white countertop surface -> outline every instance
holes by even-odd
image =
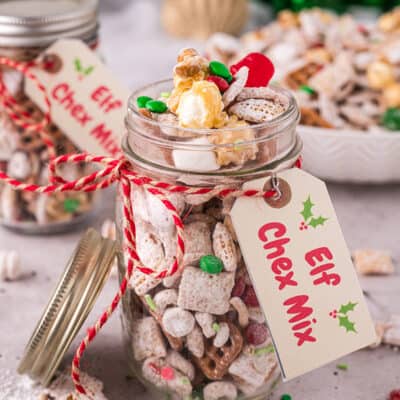
[[[5,390],[6,378],[15,370],[26,343],[70,255],[83,231],[84,227],[78,232],[42,237],[17,235],[7,230],[0,229],[0,249],[19,250],[27,277],[17,282],[0,282],[0,400],[25,400],[12,398]],[[158,18],[154,11],[155,3],[147,0],[135,0],[119,14],[111,12],[114,5],[107,7],[107,13],[102,16],[103,48],[108,64],[130,88],[168,76],[174,63],[177,52],[185,43],[161,35],[158,26]],[[392,389],[400,387],[400,355],[389,347],[376,350],[363,350],[346,357],[340,361],[348,364],[348,371],[337,371],[335,362],[302,377],[276,387],[272,400],[278,400],[283,393],[290,393],[295,400],[385,400]],[[350,249],[365,247],[390,250],[396,260],[400,260],[400,189],[399,185],[377,186],[353,186],[329,184],[329,190]],[[111,400],[151,400],[136,381],[127,378],[128,372],[122,343],[119,317],[115,315],[89,348],[83,362],[83,369],[104,382],[106,396]],[[392,312],[400,313],[400,280],[398,263],[395,276],[389,277],[362,278],[362,286],[381,304]],[[109,302],[117,287],[116,279],[111,279],[91,314],[89,322],[93,322]],[[96,219],[91,224],[99,229],[103,220],[113,214],[113,192],[109,190]],[[77,344],[76,340],[63,363],[69,363]],[[83,331],[77,336],[80,340],[83,336]],[[118,0],[116,4],[129,2]],[[34,270],[35,276],[29,276]]]

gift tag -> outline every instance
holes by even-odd
[[[301,170],[295,168],[279,173],[279,188],[283,191],[280,200],[240,197],[232,207],[231,216],[243,255],[271,333],[284,380],[289,380],[354,351],[374,343],[376,335],[362,291],[325,184],[320,180]],[[244,184],[244,189],[269,190],[270,180],[264,178]]]
[[[124,129],[124,120],[129,91],[118,82],[113,75],[103,64],[95,53],[81,41],[70,39],[61,39],[47,49],[44,56],[40,56],[41,63],[45,68],[36,67],[31,69],[45,88],[51,104],[51,119],[81,150],[95,154],[117,156],[121,154],[120,145]],[[31,80],[25,80],[25,92],[42,110],[46,109],[43,95]]]

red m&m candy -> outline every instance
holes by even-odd
[[[267,86],[273,76],[275,71],[274,66],[270,59],[261,53],[251,53],[237,63],[231,66],[230,70],[233,76],[244,66],[247,66],[249,69],[249,75],[247,80],[246,87],[263,87]]]
[[[229,83],[223,78],[219,76],[214,75],[210,75],[207,79],[207,81],[214,82],[222,93],[226,91],[229,87]]]

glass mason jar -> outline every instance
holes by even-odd
[[[20,61],[32,61],[46,48],[60,38],[80,38],[94,50],[98,47],[97,0],[63,0],[59,1],[45,0],[20,0],[0,2],[0,55]],[[59,193],[51,196],[29,193],[17,192],[7,186],[0,185],[0,221],[3,225],[23,233],[47,233],[66,230],[79,223],[92,212],[94,200],[93,194],[83,193]],[[47,167],[49,156],[47,149],[38,132],[27,131],[14,123],[0,106],[0,169],[13,178],[32,184],[44,185],[48,182]],[[23,92],[24,76],[18,71],[0,67],[1,79],[22,110],[35,120],[40,120],[43,114],[40,110]],[[77,152],[78,150],[72,141],[52,122],[46,128],[53,139],[57,155]],[[67,180],[74,180],[88,173],[87,166],[66,166],[62,171]]]
[[[279,369],[265,321],[244,262],[229,215],[234,199],[227,198],[222,200],[212,195],[190,195],[166,193],[166,197],[174,204],[184,223],[185,255],[182,269],[172,277],[156,279],[135,270],[123,301],[123,323],[130,366],[135,375],[153,392],[153,398],[200,399],[265,399],[279,378]],[[239,188],[245,183],[253,179],[272,176],[282,170],[293,167],[301,152],[301,142],[296,133],[299,112],[295,101],[289,92],[274,88],[288,99],[289,107],[284,113],[271,121],[257,125],[209,130],[184,129],[158,121],[147,118],[136,108],[136,100],[140,95],[155,98],[161,93],[171,89],[173,81],[164,81],[146,87],[134,93],[130,99],[126,119],[127,133],[123,142],[124,153],[139,174],[161,181],[193,187],[212,187],[225,186]],[[131,194],[136,230],[137,252],[144,266],[161,271],[173,264],[176,253],[176,227],[160,200],[136,185]],[[123,248],[122,219],[122,201],[120,192],[117,204],[117,218],[118,238]],[[119,271],[122,278],[126,268],[126,259],[119,257]],[[212,270],[218,262],[220,267],[218,271]]]

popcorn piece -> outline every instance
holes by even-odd
[[[392,84],[395,80],[395,75],[393,67],[389,64],[385,62],[381,61],[375,61],[368,66],[367,71],[367,76],[369,85],[374,89],[382,89]]]
[[[386,87],[383,91],[382,96],[383,94],[383,99],[385,103],[388,107],[396,108],[400,107],[400,83],[392,83]]]
[[[249,125],[244,121],[239,121],[236,116],[232,116],[226,126],[227,130],[222,130],[215,133],[210,136],[210,141],[217,145],[225,145],[216,148],[217,162],[220,166],[225,166],[230,164],[237,165],[242,165],[248,161],[255,159],[258,151],[257,145],[250,143],[255,139],[254,132],[250,129],[245,128]],[[234,130],[230,131],[229,128],[237,128]]]
[[[180,99],[178,107],[176,111],[178,116],[180,125],[183,127],[201,129],[217,128],[223,126],[226,120],[226,115],[223,111],[224,107],[219,89],[213,82],[205,81],[193,82],[192,88],[183,93]]]
[[[235,272],[238,264],[236,249],[235,244],[228,230],[225,225],[221,223],[217,223],[214,230],[213,235],[213,248],[215,256],[221,259],[224,265],[225,270],[229,272]]]
[[[194,329],[195,321],[194,317],[190,312],[178,307],[170,308],[166,310],[162,318],[162,324],[165,331],[172,336],[179,338],[187,335]]]
[[[183,273],[179,289],[178,304],[180,307],[194,311],[206,312],[218,315],[222,315],[229,311],[229,304],[230,294],[234,285],[234,274],[225,272],[215,275],[206,273],[197,268],[187,267]]]
[[[388,327],[383,336],[383,343],[396,346],[400,346],[400,315],[392,315],[390,320],[387,325]]]
[[[237,390],[234,384],[230,382],[224,381],[218,382],[213,382],[206,385],[203,390],[204,400],[220,400],[218,399],[235,400],[237,397]]]
[[[185,242],[185,246],[184,265],[188,265],[193,264],[198,262],[203,255],[212,253],[211,235],[211,231],[210,227],[207,223],[198,221],[200,222],[193,222],[185,225],[184,236]]]
[[[182,50],[178,56],[178,63],[174,69],[174,85],[175,87],[167,101],[167,105],[172,112],[176,113],[182,95],[191,88],[194,82],[206,79],[208,75],[208,62],[205,58],[201,57],[195,49],[187,48]]]
[[[151,356],[160,357],[165,357],[167,354],[165,343],[157,322],[153,317],[147,317],[137,321],[133,324],[132,343],[134,355],[135,359],[140,361]]]
[[[21,264],[19,254],[15,251],[0,251],[0,280],[6,280],[13,281],[18,279],[21,275]]]
[[[391,258],[389,254],[385,252],[371,249],[366,249],[364,250],[357,250],[353,252],[353,256],[354,264],[358,273],[364,275],[386,275],[394,273],[394,267]]]
[[[192,331],[187,335],[186,340],[186,344],[188,349],[195,357],[199,358],[203,357],[205,349],[203,334],[200,328],[196,325]],[[214,333],[215,335],[215,330]]]

